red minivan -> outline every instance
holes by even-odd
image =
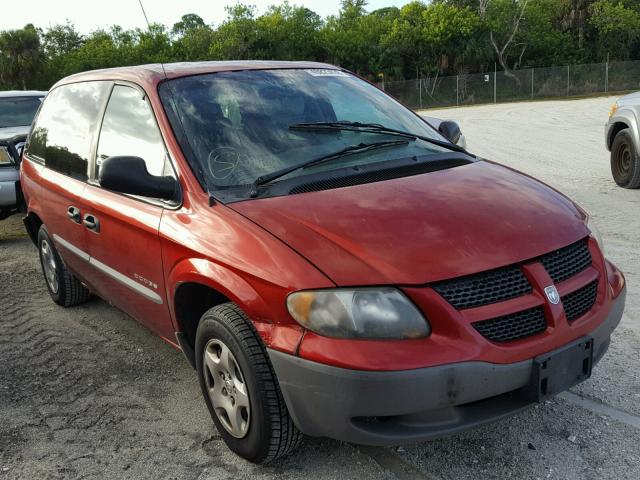
[[[625,281],[621,272],[605,258],[601,240],[585,212],[562,194],[526,175],[473,155],[454,143],[460,132],[455,124],[445,121],[438,131],[373,85],[340,68],[324,64],[289,62],[209,62],[129,67],[83,73],[63,79],[50,90],[32,127],[22,164],[21,183],[29,210],[24,223],[38,249],[48,290],[56,303],[70,307],[96,294],[130,315],[182,352],[197,371],[204,399],[223,439],[232,450],[252,462],[268,462],[292,450],[304,434],[372,445],[389,445],[427,440],[507,416],[585,380],[604,353],[625,306]]]

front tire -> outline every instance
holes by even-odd
[[[628,128],[620,131],[613,140],[611,151],[611,167],[613,178],[618,185],[624,188],[635,189],[640,187],[640,157],[636,149],[630,130]]]
[[[56,304],[66,307],[74,306],[82,303],[88,300],[90,296],[90,292],[72,273],[68,271],[61,259],[45,227],[41,226],[38,233],[38,248],[40,261],[47,288],[51,297]]]
[[[209,309],[201,318],[196,335],[196,366],[203,396],[218,431],[229,448],[240,456],[254,463],[267,463],[285,455],[293,450],[300,444],[302,436],[291,420],[265,347],[250,321],[237,305],[229,302]]]

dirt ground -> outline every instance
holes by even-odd
[[[230,454],[215,431],[199,391],[195,374],[179,353],[155,337],[139,324],[99,299],[69,310],[58,307],[48,297],[34,248],[24,234],[19,216],[0,222],[0,466],[0,479],[111,478],[254,479],[503,479],[640,479],[640,191],[620,190],[611,179],[601,131],[612,98],[586,100],[513,104],[430,111],[430,115],[459,120],[472,152],[528,172],[567,193],[592,213],[605,239],[608,256],[625,271],[629,285],[627,312],[613,338],[611,348],[589,381],[568,393],[503,421],[437,441],[401,448],[365,448],[329,440],[307,439],[298,452],[268,467],[256,467]]]

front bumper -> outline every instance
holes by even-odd
[[[303,433],[312,436],[320,436],[367,445],[391,445],[423,441],[443,436],[498,419],[524,409],[532,403],[521,392],[530,384],[533,368],[533,359],[510,364],[495,364],[484,362],[464,362],[413,370],[385,372],[358,371],[334,367],[314,362],[273,350],[268,351],[286,403],[294,422]],[[621,320],[627,290],[623,290],[614,300],[607,319],[589,335],[594,339],[594,363],[601,359],[608,347],[611,334]]]
[[[16,183],[18,179],[17,172],[11,167],[0,167],[0,169],[4,169],[6,171],[0,171],[0,209],[4,210],[5,209],[13,208],[17,205],[16,188]]]

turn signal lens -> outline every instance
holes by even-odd
[[[609,118],[610,118],[617,112],[618,108],[618,104],[616,101],[611,107],[609,114]]]

